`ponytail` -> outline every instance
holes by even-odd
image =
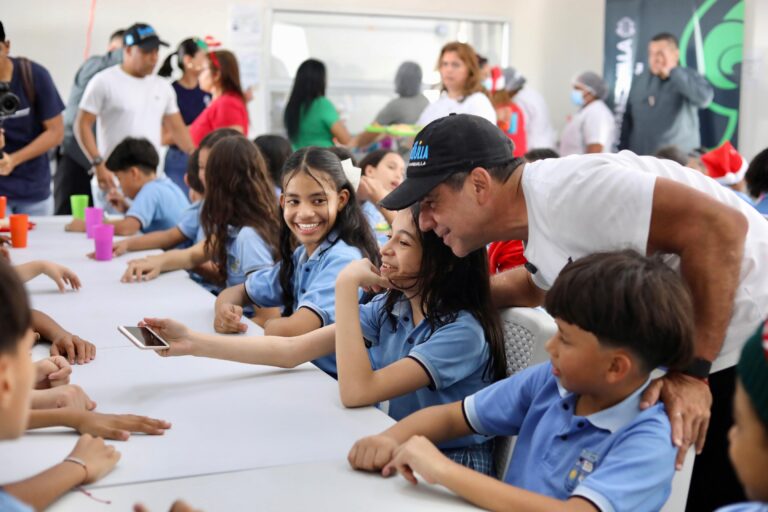
[[[178,55],[176,52],[167,56],[163,62],[159,70],[158,71],[158,75],[162,77],[169,78],[171,77],[173,71],[171,61],[173,57]]]

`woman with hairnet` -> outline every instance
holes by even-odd
[[[395,78],[395,87],[398,97],[387,103],[377,115],[374,122],[383,126],[397,124],[415,124],[423,110],[429,105],[429,101],[422,93],[422,70],[416,62],[405,61],[399,66]],[[355,142],[358,147],[363,147],[373,142],[379,134],[364,132],[357,137]]]
[[[559,148],[559,153],[563,156],[574,154],[612,152],[615,139],[615,123],[613,114],[603,100],[607,93],[607,86],[600,76],[593,72],[588,71],[581,74],[574,80],[571,95],[571,101],[580,108],[570,119],[562,131]]]

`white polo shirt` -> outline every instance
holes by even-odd
[[[615,137],[615,126],[613,114],[602,100],[595,100],[582,108],[573,115],[562,131],[559,148],[559,152],[561,156],[586,153],[587,146],[591,144],[599,144],[603,146],[603,152],[611,152]]]
[[[482,92],[476,92],[460,100],[453,99],[449,97],[447,92],[444,91],[436,101],[427,106],[420,116],[416,124],[420,126],[424,126],[437,119],[447,116],[452,113],[461,114],[470,114],[479,116],[485,118],[496,126],[497,119],[496,112],[488,97]]]

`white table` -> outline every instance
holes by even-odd
[[[309,363],[291,370],[188,357],[166,358],[135,348],[115,330],[120,323],[132,325],[144,316],[171,316],[199,330],[211,331],[214,297],[181,272],[168,273],[149,283],[125,284],[118,282],[130,255],[108,262],[95,262],[84,257],[94,244],[83,235],[62,232],[67,218],[38,218],[36,227],[29,235],[29,248],[10,251],[14,263],[46,258],[68,266],[80,275],[84,287],[78,292],[59,293],[53,282],[43,275],[28,283],[33,305],[51,315],[66,328],[97,345],[97,357],[91,364],[74,367],[72,382],[82,386],[98,404],[98,411],[144,414],[172,421],[174,427],[163,436],[134,435],[128,442],[115,443],[123,456],[115,471],[90,489],[121,504],[120,508],[100,504],[79,493],[71,493],[54,506],[55,510],[127,510],[127,505],[143,497],[161,510],[174,498],[185,497],[212,510],[233,510],[249,504],[262,509],[304,509],[312,506],[345,503],[393,509],[422,509],[428,504],[466,506],[441,491],[412,489],[405,483],[349,471],[344,458],[355,439],[386,429],[393,421],[376,408],[345,409],[339,402],[337,382]],[[0,443],[0,483],[27,477],[63,459],[75,443],[76,433],[50,430],[25,435],[21,440]],[[252,323],[248,332],[261,332]]]

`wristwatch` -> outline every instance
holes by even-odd
[[[104,162],[104,159],[100,156],[96,156],[90,162],[92,167],[96,167]]]
[[[683,374],[699,379],[706,380],[709,376],[712,365],[712,362],[705,359],[696,357],[686,367],[681,370]]]

